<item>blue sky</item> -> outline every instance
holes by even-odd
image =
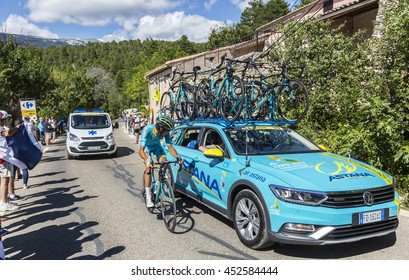
[[[177,40],[183,35],[187,35],[191,41],[202,42],[206,40],[212,27],[239,22],[241,13],[248,4],[249,0],[20,0],[0,0],[0,32],[29,35],[51,38],[97,39],[103,41],[115,41],[150,38],[168,40]],[[291,8],[293,2],[298,0],[287,0]]]

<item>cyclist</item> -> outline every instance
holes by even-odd
[[[159,116],[156,120],[156,124],[150,124],[143,128],[141,135],[140,142],[139,155],[143,160],[145,164],[146,168],[144,175],[144,185],[146,197],[146,207],[153,207],[154,205],[152,201],[150,189],[151,187],[151,178],[149,174],[153,162],[150,156],[153,153],[159,162],[167,161],[166,160],[165,152],[161,144],[162,139],[164,139],[169,151],[172,156],[176,158],[180,165],[184,160],[179,156],[177,152],[172,145],[171,140],[169,133],[174,127],[174,121],[170,117],[166,116]]]

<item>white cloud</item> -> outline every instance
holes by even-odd
[[[0,29],[2,32],[6,32],[12,34],[16,34],[36,36],[48,38],[52,38],[56,39],[60,36],[51,32],[46,28],[41,28],[34,24],[30,22],[25,18],[19,15],[11,14],[2,24]]]
[[[102,26],[111,22],[117,16],[130,17],[136,15],[160,13],[168,9],[174,8],[181,3],[177,0],[68,0],[28,0],[27,6],[30,10],[29,19],[35,22],[54,22],[73,23],[88,26]]]
[[[210,11],[212,7],[218,0],[208,0],[210,1],[205,1],[204,4],[205,9],[209,11]]]
[[[224,22],[210,20],[198,15],[185,15],[183,11],[177,11],[177,12],[154,16],[146,16],[142,17],[136,29],[132,34],[133,38],[143,39],[150,38],[168,40],[177,40],[183,35],[188,36],[189,40],[197,42],[203,42],[207,40],[211,28],[217,25],[221,26]]]
[[[100,39],[99,40],[103,42],[108,42],[115,41],[120,42],[118,41],[128,40],[128,34],[127,32],[123,30],[118,30],[120,31],[117,31],[112,34],[106,35],[104,36]]]
[[[249,0],[230,0],[232,4],[236,6],[242,11],[247,7],[249,7],[249,4],[247,4],[251,1]]]

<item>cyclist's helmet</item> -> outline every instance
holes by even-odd
[[[156,120],[156,126],[157,128],[162,127],[165,129],[169,131],[173,129],[174,127],[174,122],[170,117],[166,116],[158,116]]]

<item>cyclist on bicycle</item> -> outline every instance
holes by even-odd
[[[162,139],[164,139],[169,151],[172,156],[176,158],[180,165],[184,160],[179,156],[177,152],[172,145],[171,140],[169,133],[174,127],[174,121],[170,117],[166,116],[159,116],[156,120],[156,124],[151,124],[146,126],[142,131],[140,142],[139,155],[143,160],[145,164],[146,168],[144,175],[144,180],[146,199],[146,207],[153,207],[154,205],[152,199],[150,190],[151,186],[151,177],[149,174],[152,167],[153,162],[150,156],[153,153],[159,162],[167,161],[166,160],[165,152],[161,144]]]

